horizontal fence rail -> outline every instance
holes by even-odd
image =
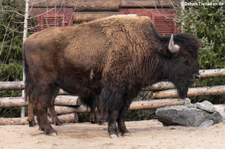
[[[10,82],[4,81],[0,81],[0,90],[11,90],[15,89],[16,90],[20,90],[24,89],[24,82],[22,81],[16,81]],[[225,75],[225,69],[211,69],[209,70],[201,70],[199,71],[200,75],[200,78],[218,77],[224,77]],[[168,82],[159,82],[161,83],[157,83],[153,85],[146,89],[150,90],[155,91],[153,90],[158,90],[169,89],[174,88],[174,85],[172,83]],[[60,91],[60,93],[65,94],[65,92],[64,91]]]
[[[205,95],[203,96],[217,95],[221,95],[225,94],[225,85],[219,85],[219,86],[203,87],[201,87],[189,88],[188,93],[188,97],[196,96],[200,96]],[[168,90],[158,91],[153,93],[152,97],[155,98],[164,98],[168,97],[171,98],[178,97],[177,95],[177,91],[174,89],[170,89]]]
[[[151,99],[142,101],[134,101],[130,106],[129,110],[133,111],[136,110],[153,109],[165,106],[182,105],[184,104],[184,100],[178,98],[176,90],[174,86],[171,82],[160,82],[142,89],[145,91],[150,91],[151,95]],[[55,100],[55,109],[59,117],[62,122],[78,122],[78,117],[77,113],[81,113],[90,112],[90,109],[80,103],[79,97],[70,95],[61,89],[59,94]],[[211,86],[197,87],[193,87],[189,88],[188,93],[188,97],[197,96],[221,95],[225,95],[225,84],[223,85]],[[24,98],[20,97],[0,97],[0,108],[21,107],[27,106],[27,102]],[[0,82],[0,90],[24,90],[24,82],[20,81],[15,81],[13,82]],[[209,70],[200,70],[200,78],[223,77],[225,76],[225,69],[213,69]],[[0,118],[0,125],[19,124],[27,124],[27,116],[22,118]],[[224,106],[220,105],[219,110],[224,112]]]

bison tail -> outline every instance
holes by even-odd
[[[34,84],[31,77],[29,66],[27,62],[26,55],[25,57],[26,49],[26,48],[24,48],[23,53],[23,71],[24,75],[23,79],[24,83],[25,88],[24,86],[25,96],[25,101],[29,101],[28,100],[30,97],[32,93],[32,89],[34,88]],[[25,47],[25,45],[23,46]]]

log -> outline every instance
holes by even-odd
[[[55,106],[56,113],[59,114],[65,114],[77,112],[79,113],[83,113],[90,112],[90,109],[83,105],[78,106],[80,107],[65,106]]]
[[[24,117],[22,118],[0,118],[0,125],[28,125],[28,120],[27,122],[28,117]],[[69,114],[59,115],[58,117],[61,122],[66,123],[71,123],[78,122],[78,117],[76,113],[71,113]],[[52,122],[51,118],[49,118],[50,123]]]
[[[129,108],[129,110],[133,111],[136,110],[140,110],[153,109],[161,107],[168,106],[180,105],[184,104],[184,100],[178,99],[174,98],[176,99],[165,99],[155,100],[139,101],[132,102]]]
[[[58,117],[61,122],[66,123],[74,123],[78,122],[78,118],[77,113],[71,113],[69,114],[59,115]],[[51,123],[51,120],[50,121]]]
[[[57,7],[61,8],[68,7],[73,8],[78,11],[91,10],[119,10],[120,0],[43,0],[30,0],[29,3],[30,3],[30,7],[36,8],[45,7]]]
[[[73,18],[73,20],[75,23],[79,23],[91,21],[93,20],[102,18],[114,15],[116,15],[119,13],[117,12],[76,12]]]
[[[24,89],[24,85],[23,81],[1,81],[0,84],[0,90],[15,90],[13,89],[19,90],[23,90]]]
[[[0,98],[0,107],[22,107],[27,105],[27,104],[23,98],[21,97],[4,97]]]
[[[96,11],[97,9],[97,11],[108,10],[106,11],[115,10],[113,11],[117,10],[118,12],[120,4],[120,0],[91,0],[93,1],[87,0],[89,1],[85,0],[78,0],[76,1],[72,0],[68,0],[68,1],[67,5],[74,8],[76,12],[77,11],[88,11],[92,10]]]
[[[188,97],[195,96],[202,96],[217,95],[221,95],[225,94],[225,85],[219,85],[219,86],[203,87],[189,88],[188,93]],[[177,90],[173,89],[169,89],[171,90],[160,91],[154,92],[152,96],[152,98],[174,98],[178,97],[177,92]]]
[[[22,81],[0,81],[0,91],[3,90],[23,90],[24,88],[24,82]],[[68,94],[68,93],[61,89],[60,88],[59,94]]]
[[[159,99],[153,100],[155,99],[144,101],[136,101],[132,102],[129,108],[129,110],[133,110],[132,111],[136,110],[153,109],[165,106],[169,106],[178,105],[184,104],[184,100],[182,100],[177,98],[173,99],[171,98],[169,99]],[[83,113],[90,112],[90,109],[83,105],[79,106],[81,107],[75,107],[77,108],[65,106],[55,106],[55,111],[56,109],[57,114],[65,114],[77,112],[78,113]]]
[[[161,90],[174,89],[175,87],[173,83],[164,81],[163,82],[159,82],[154,84],[151,86],[149,86],[145,88],[142,89],[145,91],[150,91],[148,90],[153,91],[157,91]]]
[[[58,95],[55,100],[55,105],[60,105],[67,106],[65,105],[70,106],[80,106],[81,104],[80,99],[79,101],[78,96],[63,95]]]
[[[0,98],[0,107],[20,107],[25,106],[27,105],[27,101],[26,103],[25,100],[21,97],[4,97]],[[60,95],[56,97],[55,101],[55,105],[62,105],[75,106],[79,106],[81,104],[80,101],[79,101],[77,96],[61,95]]]
[[[225,69],[211,69],[207,70],[201,70],[199,71],[200,75],[200,78],[204,78],[215,77],[224,77],[225,75]]]
[[[23,125],[28,124],[27,118],[28,119],[27,117],[22,117],[24,118],[0,118],[0,125]]]
[[[135,8],[151,7],[153,8],[158,7],[173,7],[175,5],[180,5],[180,2],[182,1],[178,0],[171,1],[165,0],[121,0],[121,2],[120,6],[125,8],[129,8],[129,7],[133,8],[137,7]]]

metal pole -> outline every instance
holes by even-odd
[[[28,23],[28,18],[29,4],[29,0],[25,0],[25,8],[24,21],[24,25],[23,40],[23,44],[27,38]],[[21,110],[21,117],[25,117],[25,107],[22,107]],[[25,82],[25,78],[24,65],[24,61],[23,63],[23,82]],[[25,101],[25,93],[23,89],[22,94],[22,96]]]

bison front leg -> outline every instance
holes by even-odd
[[[104,88],[101,93],[100,100],[101,104],[103,107],[103,108],[101,112],[101,117],[104,117],[105,113],[103,111],[107,111],[108,113],[108,132],[110,137],[112,138],[117,137],[119,133],[117,125],[118,115],[119,115],[119,111],[123,105],[122,100],[122,96],[121,94],[116,92],[117,91],[112,89],[106,88]]]
[[[109,111],[108,127],[108,132],[110,137],[113,138],[118,136],[118,131],[117,127],[116,122],[119,112],[118,110],[111,110],[113,111]]]
[[[129,107],[129,105],[124,105],[126,106],[122,107],[119,113],[118,120],[117,119],[118,124],[118,128],[120,133],[124,136],[130,134],[130,133],[127,129],[125,123],[125,117]]]

